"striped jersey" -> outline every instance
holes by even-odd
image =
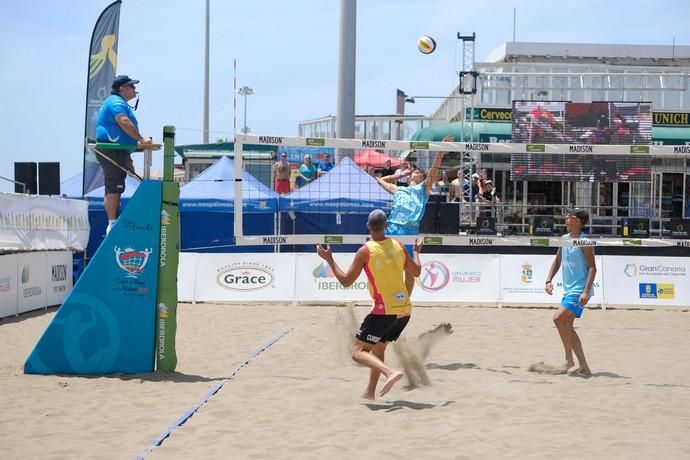
[[[381,315],[403,315],[411,313],[411,304],[404,280],[404,266],[406,261],[407,253],[400,243],[390,238],[380,241],[369,241],[364,246],[368,249],[369,256],[364,266],[364,270],[368,279],[370,292],[373,302],[372,314]]]

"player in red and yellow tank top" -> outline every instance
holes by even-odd
[[[408,256],[406,251],[398,241],[389,238],[379,241],[369,241],[364,246],[368,254],[368,258],[363,267],[369,282],[369,289],[373,302],[372,315],[389,315],[404,316],[410,314],[412,305],[404,281],[404,274],[405,264]]]
[[[412,258],[399,242],[386,237],[385,232],[387,215],[381,210],[374,210],[369,215],[367,225],[372,239],[358,250],[351,265],[344,272],[336,263],[331,249],[317,244],[317,254],[328,263],[334,275],[344,287],[351,286],[364,269],[369,280],[369,288],[373,303],[372,311],[366,316],[355,335],[356,341],[352,356],[355,361],[371,369],[369,383],[363,397],[373,400],[379,376],[382,372],[388,378],[378,395],[383,396],[403,377],[403,372],[387,367],[383,362],[387,343],[398,339],[409,320],[411,309],[411,304],[405,282],[405,274],[416,277],[421,273],[421,264],[419,258],[422,244],[416,240]]]

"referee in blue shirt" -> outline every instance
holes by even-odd
[[[139,132],[137,119],[127,101],[137,97],[136,86],[139,82],[125,75],[119,75],[113,81],[111,94],[104,102],[97,117],[96,138],[98,143],[115,143],[134,146],[139,143],[144,144],[152,144],[152,137],[143,137]],[[104,204],[109,223],[106,232],[110,231],[119,214],[120,198],[125,189],[126,171],[135,171],[130,154],[136,149],[132,148],[125,150],[99,150],[97,157],[104,173],[105,191]]]

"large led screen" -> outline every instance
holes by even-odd
[[[580,103],[542,101],[513,101],[512,141],[517,143],[536,144],[573,144],[626,145],[643,144],[648,146],[651,142],[652,116],[651,103],[609,102]],[[646,182],[651,180],[651,158],[645,154],[633,154],[621,156],[572,153],[565,149],[563,154],[550,154],[531,153],[511,155],[511,171],[513,179],[540,181],[565,180],[572,181]]]
[[[514,101],[512,115],[512,142],[518,143],[557,144],[614,144],[619,145],[650,144],[652,136],[652,119],[651,102],[605,102],[583,103],[540,101]]]

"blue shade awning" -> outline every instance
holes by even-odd
[[[392,201],[392,195],[379,185],[377,181],[361,169],[350,159],[345,157],[334,168],[314,181],[295,191],[279,198],[281,211],[316,212],[367,213],[376,208],[389,209]]]
[[[234,212],[235,184],[234,161],[225,156],[180,188],[180,212]],[[243,212],[276,212],[278,203],[277,194],[246,171],[242,171],[242,190]]]

